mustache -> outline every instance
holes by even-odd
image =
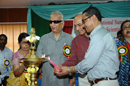
[[[86,27],[84,27],[82,28],[86,30]]]

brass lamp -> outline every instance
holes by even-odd
[[[41,37],[36,36],[35,34],[35,30],[33,27],[30,32],[32,34],[30,36],[25,38],[25,39],[29,40],[30,44],[31,44],[30,49],[31,49],[27,58],[21,58],[24,62],[25,66],[26,64],[28,68],[27,67],[27,72],[29,72],[25,74],[25,76],[28,82],[28,86],[38,86],[38,79],[36,77],[37,72],[39,69],[39,65],[42,63],[43,59],[47,59],[45,57],[41,57],[41,58],[36,57],[36,51],[35,53],[36,45],[37,40]]]

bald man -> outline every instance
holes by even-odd
[[[82,23],[82,14],[77,14],[74,19],[74,25],[76,30],[78,31],[79,35],[74,38],[71,45],[71,54],[70,59],[65,61],[62,65],[65,66],[74,66],[78,64],[78,63],[84,59],[84,55],[85,55],[87,48],[88,50],[89,42],[89,36],[86,31],[83,24]],[[79,75],[79,86],[90,86],[90,83],[89,83],[86,75],[88,74],[81,75],[80,73]],[[70,80],[70,85],[72,86],[74,85],[71,85],[71,81]]]

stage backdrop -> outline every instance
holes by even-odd
[[[28,27],[28,33],[30,34],[29,32],[33,26],[36,30],[36,35],[42,36],[43,35],[51,31],[49,27],[49,23],[48,20],[50,20],[50,16],[52,12],[56,11],[60,11],[64,16],[64,20],[73,19],[73,18],[76,14],[81,12],[90,6],[93,6],[98,8],[101,12],[103,18],[113,18],[130,17],[130,1],[125,1],[127,2],[112,2],[106,3],[90,4],[80,4],[64,5],[55,5],[39,6],[29,6],[28,9],[27,23]],[[110,29],[109,27],[108,29]],[[72,33],[73,35],[73,32]]]
[[[102,18],[102,24],[104,27],[105,28],[110,32],[115,40],[115,41],[118,40],[117,37],[117,33],[120,29],[121,23],[126,20],[130,20],[130,17],[124,17],[120,18]],[[75,27],[73,27],[71,35],[74,37],[78,35],[78,32],[73,28]],[[71,19],[71,21],[72,21],[72,20]],[[73,26],[74,26],[74,25],[73,24]]]
[[[102,21],[103,26],[110,32],[115,40],[119,40],[117,38],[117,33],[120,29],[121,23],[124,21],[129,19],[130,21],[130,17],[124,17],[122,18],[103,18]]]

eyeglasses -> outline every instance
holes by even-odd
[[[122,28],[125,29],[129,28],[130,30],[130,23],[127,27],[126,25]]]
[[[63,21],[61,20],[57,20],[51,21],[50,19],[49,23],[52,24],[52,22],[55,24],[57,24]]]
[[[30,42],[28,40],[27,42],[23,41],[23,42],[20,43],[23,44],[30,44]]]
[[[90,16],[84,19],[82,19],[82,22],[84,25],[85,21],[86,20],[92,17],[93,16]]]

